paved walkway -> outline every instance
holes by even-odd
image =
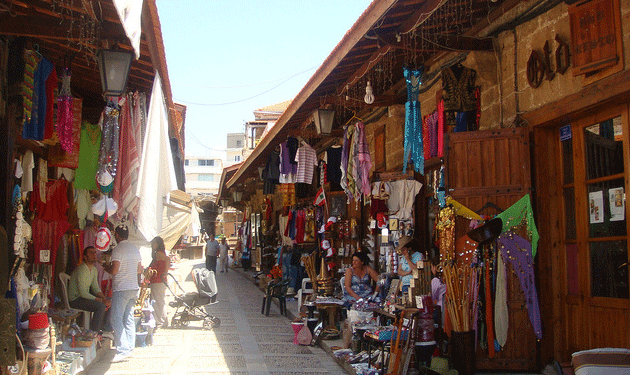
[[[110,374],[244,374],[259,375],[306,374],[329,374],[342,375],[347,374],[329,355],[318,347],[305,347],[292,344],[293,332],[288,318],[280,315],[277,305],[273,304],[269,317],[261,316],[262,292],[241,272],[232,271],[225,273],[217,273],[217,283],[219,288],[218,303],[208,308],[209,313],[221,319],[221,327],[209,331],[202,329],[202,321],[192,322],[187,328],[177,329],[168,328],[159,330],[154,336],[153,346],[135,349],[133,356],[124,362],[114,364],[109,361],[114,354],[106,353],[100,361],[91,365],[86,372],[91,375]],[[193,268],[203,267],[203,260],[181,262],[175,272],[182,280],[182,285],[187,292],[196,291],[189,272]],[[173,309],[169,307],[168,314],[170,320],[173,314]],[[173,298],[167,293],[167,302]]]

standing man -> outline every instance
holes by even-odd
[[[206,243],[206,247],[205,251],[206,255],[206,268],[211,271],[213,271],[216,275],[217,258],[219,254],[219,244],[214,235],[214,233],[210,233],[210,241]]]
[[[70,307],[77,309],[89,311],[93,313],[90,325],[90,330],[97,332],[102,331],[106,309],[112,304],[102,292],[99,286],[98,279],[98,273],[95,264],[97,260],[97,252],[94,246],[89,246],[84,249],[83,258],[83,262],[74,271],[69,282],[68,291],[68,298]]]
[[[113,281],[113,294],[110,318],[114,331],[115,344],[117,350],[112,362],[119,362],[131,356],[135,345],[135,338],[136,328],[134,322],[134,309],[138,293],[142,269],[140,252],[138,247],[127,241],[129,233],[126,225],[122,224],[115,228],[115,238],[118,244],[112,251],[111,263],[105,267],[106,271],[114,276]]]
[[[219,255],[220,267],[220,271],[221,273],[226,272],[227,274],[229,264],[228,259],[228,255],[229,245],[228,245],[225,237],[221,237],[221,242],[219,246],[220,251]]]

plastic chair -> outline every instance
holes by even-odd
[[[274,282],[270,282],[266,290],[265,296],[263,297],[263,301],[261,311],[261,315],[263,312],[267,316],[269,316],[272,298],[277,298],[279,303],[280,311],[281,314],[287,316],[286,299],[287,291],[290,283],[290,279],[286,279],[280,281]]]
[[[303,303],[303,300],[306,296],[311,295],[314,293],[314,289],[312,289],[312,285],[311,280],[310,278],[303,278],[301,287],[297,294],[298,308],[298,312],[299,312]],[[307,288],[308,284],[311,284],[311,288]]]
[[[67,274],[62,272],[59,276],[61,282],[62,292],[62,299],[64,304],[64,308],[67,310],[81,312],[83,316],[83,328],[89,329],[90,325],[91,317],[92,312],[84,310],[72,308],[70,307],[68,299],[68,283],[71,277],[71,276]]]

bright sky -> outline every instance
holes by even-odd
[[[223,151],[226,146],[226,133],[244,132],[244,122],[254,120],[253,110],[292,99],[298,93],[367,7],[371,0],[189,0],[183,1],[157,0],[173,97],[174,101],[187,106],[186,123],[186,156],[215,156],[214,150]]]

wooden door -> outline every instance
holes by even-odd
[[[630,347],[630,293],[628,269],[628,211],[625,198],[629,183],[627,163],[629,159],[628,116],[627,105],[622,105],[602,110],[571,124],[571,137],[560,141],[562,177],[559,182],[563,205],[563,229],[561,233],[564,252],[564,303],[561,320],[564,325],[564,354],[567,355],[574,351],[600,347]]]
[[[524,128],[511,128],[498,130],[454,133],[449,136],[449,147],[447,159],[448,183],[448,193],[457,201],[474,211],[492,215],[502,212],[531,191],[529,135],[528,130]],[[527,313],[525,299],[517,277],[508,263],[508,294],[509,332],[505,346],[491,359],[487,357],[487,350],[479,348],[477,352],[477,368],[493,370],[533,370],[537,365],[537,349],[536,338]],[[468,228],[458,223],[457,236],[464,235]]]

